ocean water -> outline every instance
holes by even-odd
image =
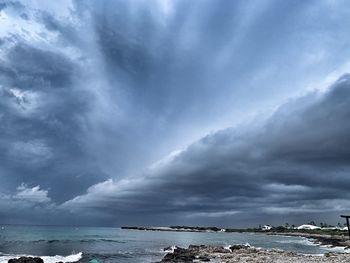
[[[248,243],[253,246],[264,248],[276,248],[285,250],[294,251],[305,254],[322,254],[329,251],[340,250],[344,250],[341,248],[330,248],[317,246],[304,238],[297,237],[269,236],[264,234],[242,233],[201,233],[179,232],[159,232],[128,230],[124,230],[117,228],[59,227],[25,226],[0,226],[0,263],[6,262],[10,258],[17,257],[24,255],[39,256],[43,258],[45,263],[54,263],[59,261],[68,262],[87,262],[92,259],[96,259],[102,262],[134,263],[137,262],[154,262],[160,260],[165,254],[163,248],[175,245],[185,247],[191,244],[207,244],[227,246],[233,244],[243,244]]]

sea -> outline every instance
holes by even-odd
[[[118,228],[69,227],[39,226],[0,226],[0,263],[6,263],[8,259],[23,256],[38,256],[42,257],[45,263],[68,262],[88,262],[93,259],[95,259],[102,263],[116,262],[120,263],[151,262],[157,262],[167,253],[163,248],[176,246],[185,247],[191,244],[206,244],[227,246],[235,244],[244,244],[248,243],[252,246],[269,249],[275,248],[290,251],[294,251],[304,254],[323,254],[330,251],[337,252],[337,251],[344,252],[344,248],[333,248],[316,245],[305,238],[298,237],[273,236],[264,234],[244,233],[230,233],[220,232],[216,233],[194,232],[170,232],[125,230]]]

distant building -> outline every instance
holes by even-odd
[[[268,231],[272,229],[272,226],[268,225],[264,225],[261,229],[264,231]]]
[[[304,224],[299,226],[295,229],[301,230],[305,229],[306,230],[311,230],[320,229],[322,228],[314,225],[312,225]]]
[[[329,227],[322,227],[322,230],[340,230],[338,229],[340,228],[331,226]],[[346,229],[347,231],[347,228]]]

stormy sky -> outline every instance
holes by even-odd
[[[253,0],[249,1],[209,0],[194,1],[182,0],[66,0],[58,1],[0,0],[0,223],[115,226],[126,225],[212,225],[236,227],[255,226],[259,224],[298,224],[312,221],[333,223],[342,222],[338,215],[350,212],[350,39],[350,3],[346,1],[301,1]]]

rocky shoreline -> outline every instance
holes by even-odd
[[[295,252],[291,252],[275,249],[270,250],[257,248],[252,247],[248,245],[234,245],[227,248],[217,246],[201,245],[199,246],[191,245],[187,248],[182,248],[178,247],[174,248],[168,247],[163,250],[168,253],[164,257],[159,263],[171,262],[174,263],[197,262],[218,262],[222,263],[241,262],[277,262],[295,263],[318,262],[350,262],[350,253],[327,253],[323,256],[317,255],[303,255]],[[292,236],[297,236],[306,238],[318,245],[334,247],[344,247],[344,249],[350,248],[350,241],[348,237],[342,234],[313,233],[300,231],[301,232],[258,232],[250,231],[258,234]],[[151,231],[175,231],[198,232],[218,232],[219,229],[209,228],[200,228],[192,229],[175,227],[171,228],[140,228],[131,227],[126,229],[142,230]],[[44,263],[42,259],[38,257],[23,257],[15,259],[10,259],[7,263]]]
[[[218,262],[227,263],[244,262],[259,263],[263,262],[270,263],[311,263],[315,262],[330,263],[334,263],[338,262],[341,263],[350,262],[350,254],[340,253],[327,253],[323,256],[315,255],[304,255],[293,252],[289,252],[275,249],[270,250],[254,248],[247,245],[234,245],[227,248],[216,246],[209,246],[201,245],[199,246],[191,245],[187,248],[175,248],[173,252],[166,254],[162,260],[157,263],[178,263],[201,262]]]
[[[26,257],[24,256],[22,257],[10,259],[9,258],[8,263],[44,263],[44,260],[42,258],[38,257]],[[57,262],[55,263],[65,263],[61,261]]]
[[[15,258],[8,260],[8,263],[44,263],[43,259],[42,259],[39,257],[22,257],[18,258]],[[57,263],[61,263],[63,262],[59,262]]]
[[[252,247],[249,245],[242,245],[238,244],[227,247],[206,245],[191,245],[187,248],[174,247],[176,248],[168,247],[163,249],[167,253],[161,261],[155,263],[180,263],[203,262],[228,263],[244,262],[257,263],[314,263],[318,262],[325,263],[341,263],[350,262],[350,253],[333,253],[329,252],[322,255],[306,255],[293,252],[276,249],[264,249]],[[7,263],[45,263],[40,257],[21,257],[16,259],[10,259]],[[56,262],[60,263],[64,262]]]
[[[268,235],[276,235],[289,236],[293,236],[304,237],[308,239],[312,242],[316,244],[324,246],[337,247],[344,247],[345,249],[349,249],[350,247],[350,241],[348,236],[340,235],[322,234],[316,233],[296,232],[269,232]]]

